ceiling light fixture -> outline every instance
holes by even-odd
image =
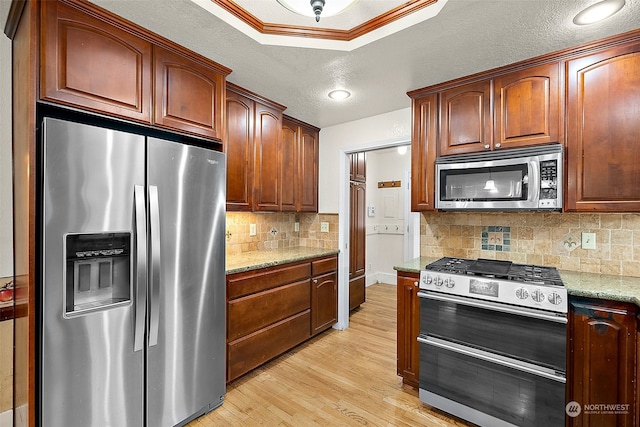
[[[342,100],[347,98],[351,95],[349,91],[341,89],[337,89],[339,90],[334,90],[328,93],[328,97],[335,100]]]
[[[360,0],[311,0],[307,3],[303,0],[277,0],[282,6],[295,13],[305,16],[315,17],[317,22],[319,22],[321,13],[323,17],[333,16],[344,12],[356,4]]]
[[[578,13],[573,19],[573,23],[577,25],[588,25],[605,19],[613,15],[623,8],[625,4],[625,0],[604,0],[590,6]]]

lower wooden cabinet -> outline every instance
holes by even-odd
[[[274,358],[315,335],[331,327],[337,320],[337,255],[314,259],[228,275],[227,278],[227,383]]]
[[[638,307],[634,304],[578,298],[571,298],[570,303],[567,384],[567,401],[580,404],[580,413],[574,417],[567,417],[570,426],[596,427],[632,426],[637,425],[637,338],[638,329],[637,325]],[[617,405],[612,412],[602,405]]]
[[[418,388],[419,378],[419,348],[417,340],[420,328],[420,311],[419,298],[417,294],[419,290],[419,273],[397,272],[397,374],[402,377],[404,383]]]

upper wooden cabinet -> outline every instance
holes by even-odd
[[[637,37],[633,42],[576,59],[567,62],[567,140],[568,174],[565,210],[574,211],[640,211],[640,81],[640,42]]]
[[[227,125],[226,138],[227,164],[227,211],[280,211],[280,139],[282,123],[282,113],[285,107],[268,100],[228,82],[226,94],[226,121]]]
[[[319,150],[319,129],[296,119],[284,115],[281,133],[280,156],[280,211],[317,212],[318,208],[318,172]]]
[[[68,4],[54,1],[42,1],[42,36],[40,95],[42,99],[85,108],[93,111],[106,113],[142,122],[151,122],[152,44],[108,21],[88,14]]]
[[[446,90],[440,93],[440,129],[439,133],[440,155],[448,155],[482,151],[492,149],[491,81],[482,81]]]
[[[223,117],[225,82],[225,76],[215,69],[177,53],[155,46],[154,51],[154,123],[160,126],[192,133],[211,138],[223,139]]]
[[[538,144],[560,142],[563,125],[562,102],[559,63],[555,62],[537,66],[514,72],[501,75],[495,78],[467,84],[442,91],[440,95],[440,156],[510,148]]]
[[[433,93],[421,97],[412,99],[412,139],[411,148],[412,152],[411,167],[411,201],[412,211],[429,211],[435,210],[435,170],[437,131],[437,95]]]
[[[561,141],[564,119],[562,112],[562,88],[559,63],[550,63],[503,75],[494,79],[494,148],[509,148],[535,144],[556,143]]]
[[[42,34],[40,95],[41,99],[145,123],[150,123],[161,127],[219,140],[223,138],[224,79],[230,70],[168,41],[117,16],[109,13],[88,2],[70,0],[66,1],[42,1]]]

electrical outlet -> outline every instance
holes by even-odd
[[[329,232],[329,223],[327,222],[321,222],[320,227],[320,231],[323,232]]]
[[[582,247],[583,249],[594,250],[596,249],[596,237],[595,233],[582,232]]]
[[[299,232],[300,224],[299,222],[295,222],[294,225],[294,230],[295,232]]]
[[[250,224],[249,229],[249,235],[252,236],[256,236],[257,234],[257,229],[256,224]]]

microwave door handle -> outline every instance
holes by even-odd
[[[535,161],[528,162],[529,176],[528,185],[529,195],[528,200],[531,202],[539,200],[540,192],[540,176],[539,163]]]

